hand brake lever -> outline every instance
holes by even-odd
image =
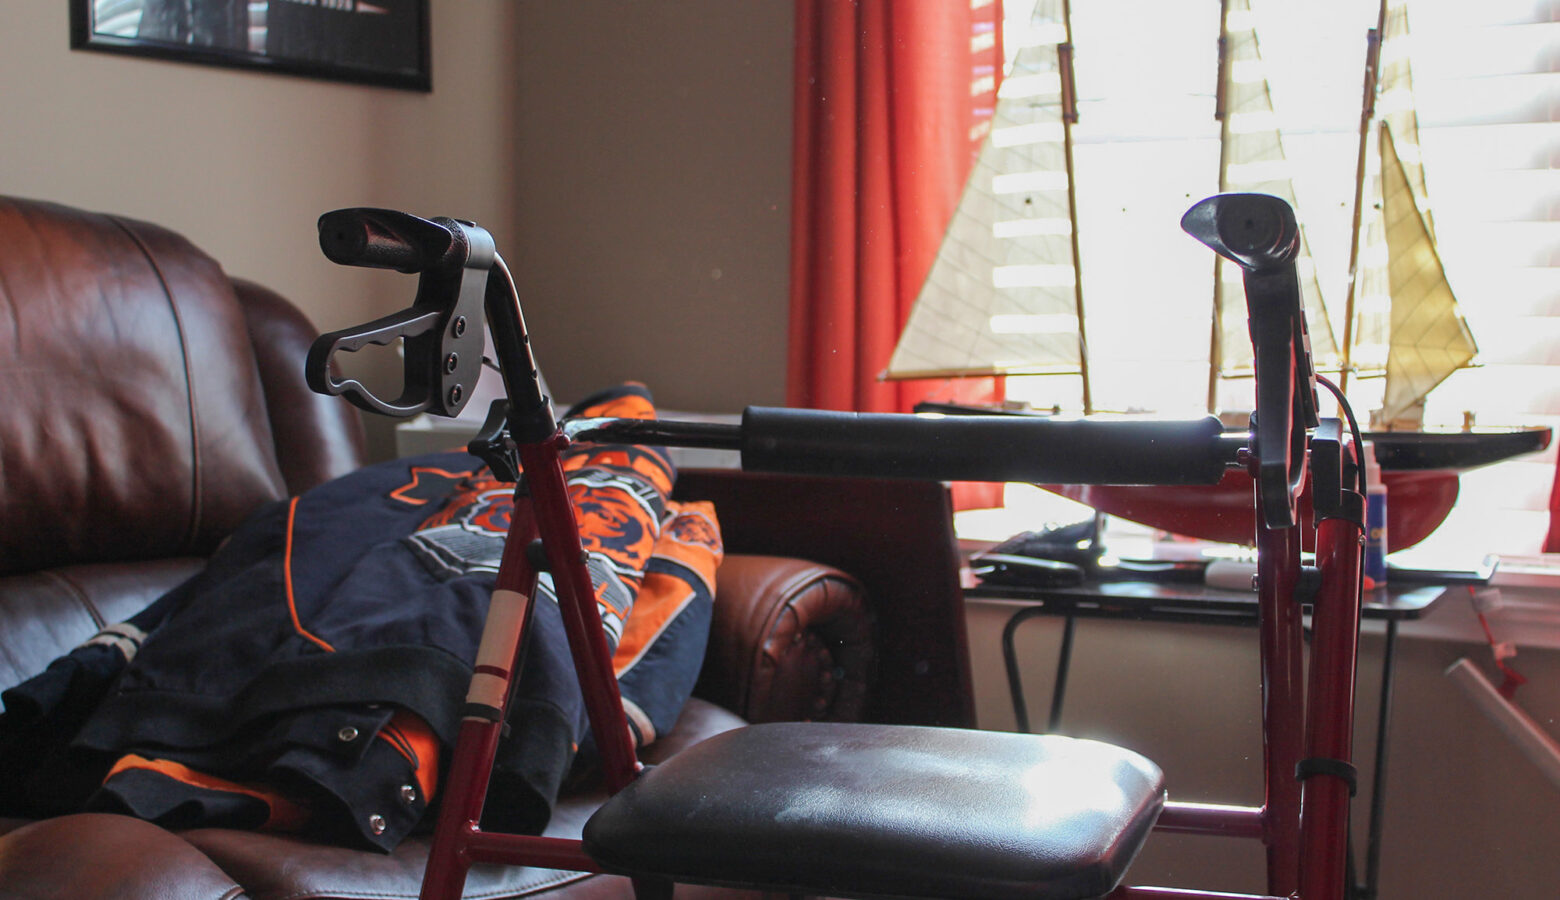
[[[1292,527],[1298,520],[1298,500],[1306,475],[1306,431],[1319,423],[1315,378],[1295,262],[1299,249],[1299,230],[1292,209],[1281,198],[1260,194],[1220,194],[1197,203],[1183,216],[1181,227],[1200,242],[1242,267],[1255,358],[1257,405],[1252,431],[1252,447],[1258,462],[1257,484],[1263,500],[1265,525],[1272,529]]]
[[[482,330],[484,294],[496,256],[494,240],[484,229],[472,223],[442,217],[429,220],[391,209],[349,208],[326,213],[318,221],[320,246],[327,257],[337,264],[391,269],[421,275],[413,306],[366,324],[323,334],[311,347],[306,364],[306,379],[311,389],[322,394],[342,395],[360,409],[396,417],[408,417],[425,411],[442,416],[457,416],[471,395],[481,372],[484,343]],[[356,351],[369,344],[387,344],[404,339],[403,386],[400,398],[384,401],[355,378],[337,379],[329,368],[337,351]]]

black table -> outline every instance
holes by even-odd
[[[1020,624],[1038,616],[1065,617],[1046,731],[1059,728],[1077,618],[1096,618],[1211,625],[1256,625],[1258,600],[1254,591],[1225,590],[1200,584],[1107,580],[1066,587],[1045,587],[982,584],[964,590],[966,598],[1019,604],[1004,627],[1002,641],[1004,661],[1018,731],[1029,732],[1030,725],[1013,638]],[[1455,587],[1445,582],[1399,581],[1365,595],[1362,617],[1386,622],[1368,829],[1365,880],[1355,888],[1357,897],[1374,898],[1376,894],[1393,678],[1394,653],[1399,622],[1422,617]]]

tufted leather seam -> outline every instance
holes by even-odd
[[[93,621],[95,627],[100,629],[107,624],[104,617],[78,583],[53,570],[45,570],[37,573],[43,577],[58,584],[68,594],[78,602]]]
[[[797,608],[797,598],[806,594],[815,588],[823,590],[827,604],[832,585],[846,585],[843,580],[832,574],[814,571],[806,571],[786,580],[782,592],[787,599],[784,603],[776,606],[760,633],[763,637],[756,643],[755,658],[747,671],[756,673],[764,668],[771,670],[776,668],[776,659],[770,648],[782,622],[788,617],[796,619],[796,629],[799,634],[810,632]],[[755,707],[760,686],[755,679],[748,677],[744,708],[751,709]]]
[[[234,885],[220,895],[216,900],[238,900],[238,898],[247,897],[245,890],[242,886],[235,883]]]
[[[131,239],[141,251],[162,286],[178,337],[185,380],[189,419],[190,455],[192,469],[190,504],[183,544],[185,548],[192,547],[199,530],[199,522],[202,505],[201,472],[203,461],[200,454],[199,425],[196,414],[196,383],[192,373],[187,331],[171,287],[157,258],[137,231],[121,217],[111,215],[106,216]]]
[[[794,597],[803,591],[818,577],[816,573],[808,572],[786,578],[780,593],[787,598],[785,602],[777,605],[770,611],[757,635],[759,639],[754,642],[753,657],[739,673],[745,683],[742,704],[744,710],[754,708],[761,685],[750,673],[758,673],[766,667],[772,668],[771,644],[782,621],[788,613],[794,616]]]

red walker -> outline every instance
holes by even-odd
[[[640,896],[669,896],[676,880],[833,896],[1204,898],[1334,900],[1347,896],[1348,807],[1355,776],[1350,761],[1360,594],[1363,477],[1340,421],[1320,419],[1294,265],[1298,233],[1291,210],[1275,197],[1236,194],[1208,198],[1186,213],[1183,228],[1243,268],[1257,365],[1257,408],[1249,434],[1232,441],[1212,419],[1184,422],[1054,421],[1014,417],[924,417],[749,408],[740,426],[612,419],[557,422],[539,381],[513,280],[486,232],[471,223],[366,209],[339,210],[320,218],[321,247],[334,262],[422,273],[414,306],[370,324],[324,335],[307,362],[310,386],[384,415],[457,414],[480,373],[484,311],[507,393],[473,446],[500,477],[524,475],[448,775],[421,896],[425,900],[459,898],[471,864],[496,863],[630,874]],[[635,758],[559,462],[559,450],[576,441],[738,448],[748,469],[955,480],[1154,484],[1212,483],[1232,464],[1248,469],[1256,483],[1265,799],[1260,808],[1167,801],[1158,767],[1125,749],[1073,738],[904,726],[792,723],[748,727],[710,739],[647,771]],[[514,677],[519,668],[539,564],[552,575],[608,789],[614,794],[575,840],[488,833],[477,827]],[[1267,853],[1267,894],[1234,894],[1120,884],[1133,857],[1150,829],[1261,839]],[[405,339],[405,389],[390,402],[328,373],[334,353]],[[1296,499],[1309,480],[1316,512],[1316,567],[1303,569]],[[1313,604],[1309,686],[1303,668],[1302,598]]]

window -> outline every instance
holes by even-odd
[[[1560,424],[1560,127],[1554,118],[1560,97],[1560,4],[1549,0],[1411,0],[1411,64],[1425,170],[1441,259],[1480,349],[1476,367],[1456,373],[1431,395],[1426,408],[1427,425],[1458,427],[1470,410],[1480,426]],[[1195,414],[1205,410],[1213,261],[1208,251],[1179,231],[1178,218],[1191,203],[1217,190],[1219,126],[1214,117],[1219,4],[1210,0],[1089,0],[1072,8],[1079,121],[1074,130],[1079,239],[1095,408],[1104,410],[1149,409],[1168,414]],[[1367,30],[1375,26],[1375,5],[1351,0],[1317,0],[1304,4],[1250,0],[1304,227],[1336,334],[1342,335]],[[1427,559],[1464,560],[1483,552],[1537,554],[1546,533],[1556,451],[1464,473],[1460,502],[1446,523],[1414,552]],[[961,533],[989,537],[1082,515],[1027,489],[1010,489],[1009,503],[1028,517],[993,521],[987,513],[962,513]],[[1076,377],[1009,378],[1008,394],[1041,407],[1078,405]],[[1041,36],[1027,35],[1030,2],[1007,0],[1008,53]],[[1362,415],[1379,401],[1379,382],[1357,380],[1350,397]]]

